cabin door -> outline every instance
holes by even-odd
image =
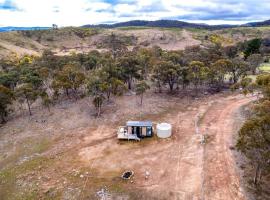
[[[147,136],[147,132],[146,127],[142,127],[142,137],[146,137]]]

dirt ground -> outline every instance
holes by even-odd
[[[166,94],[156,94],[151,92],[146,95],[143,107],[139,106],[137,97],[131,94],[115,99],[106,105],[100,119],[95,119],[93,106],[89,104],[90,100],[86,98],[77,102],[70,101],[57,105],[49,112],[38,107],[34,109],[34,116],[29,118],[23,110],[0,129],[0,196],[4,199],[168,199],[191,200],[241,200],[248,199],[241,185],[239,172],[236,166],[232,148],[233,144],[232,136],[237,132],[235,123],[239,123],[239,108],[255,99],[254,98],[230,94],[222,94],[201,97],[197,99],[178,96],[170,96]],[[117,141],[116,136],[117,127],[124,124],[128,120],[146,120],[151,120],[155,123],[162,122],[172,123],[173,129],[173,136],[168,139],[159,139],[155,137],[138,142]],[[128,181],[121,180],[120,176],[126,170],[131,170],[135,173],[133,178]],[[146,172],[150,174],[149,178],[145,179]]]

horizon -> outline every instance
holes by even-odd
[[[111,25],[119,23],[123,23],[133,21],[153,21],[166,20],[175,21],[191,23],[196,24],[203,24],[212,26],[219,25],[240,25],[238,26],[244,25],[249,23],[258,22],[263,22],[261,21],[248,21],[244,23],[242,23],[236,24],[238,23],[232,24],[228,24],[224,23],[218,24],[212,24],[206,23],[199,21],[198,22],[192,21],[193,22],[181,20],[167,19],[149,20],[145,20],[133,19],[135,20],[125,21],[116,22],[111,23],[107,23],[91,24],[85,24],[78,26],[66,25],[68,26],[59,26],[59,28],[72,27],[78,27],[86,25]],[[17,26],[0,26],[0,28],[51,28],[53,24],[50,26]]]
[[[53,24],[56,24],[60,27],[73,26],[82,26],[88,24],[112,24],[122,22],[137,20],[155,21],[163,19],[168,20],[175,20],[193,23],[201,23],[211,25],[239,25],[251,22],[263,21],[269,18],[268,13],[270,13],[270,0],[262,0],[258,2],[255,0],[229,0],[225,2],[221,0],[201,0],[185,1],[181,0],[176,2],[172,0],[78,0],[74,1],[54,0],[42,0],[38,1],[32,0],[0,0],[0,27],[49,27]]]

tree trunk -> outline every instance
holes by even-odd
[[[65,89],[67,97],[69,97],[69,93],[68,88]]]
[[[176,90],[177,90],[181,89],[179,87],[179,83],[177,81]]]
[[[174,83],[170,83],[169,81],[170,92],[172,92],[174,87]]]
[[[107,100],[109,103],[110,99],[111,93],[109,90],[107,93]]]
[[[158,81],[158,85],[159,93],[162,93],[162,88],[160,82],[161,81]]]
[[[98,109],[97,117],[100,117],[101,111],[101,104],[100,106],[99,104]]]
[[[143,101],[143,92],[141,95],[141,100],[140,103],[142,107]]]
[[[145,81],[147,78],[147,65],[145,63],[144,68],[144,75],[143,76]]]
[[[233,74],[233,83],[236,84],[238,80],[237,81],[237,77],[236,74]]]
[[[184,82],[182,85],[182,90],[186,90],[186,84]]]
[[[197,97],[198,93],[198,84],[195,84],[195,94]]]
[[[253,182],[256,186],[258,182],[258,177],[260,169],[260,164],[257,164],[254,177],[254,178]]]
[[[26,98],[28,108],[29,112],[30,117],[32,114],[30,104],[28,98]]]
[[[132,80],[133,79],[129,79],[128,82],[128,89],[131,90],[131,88],[132,82],[131,84]]]
[[[5,114],[1,114],[1,122],[2,124],[6,123],[6,121],[4,115]]]
[[[49,114],[50,112],[50,105],[48,105],[47,107]]]

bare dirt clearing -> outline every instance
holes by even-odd
[[[228,200],[232,199],[239,200],[245,199],[240,184],[238,173],[235,167],[235,162],[231,150],[231,137],[236,131],[233,124],[238,123],[236,114],[239,108],[253,100],[239,95],[229,96],[220,94],[195,100],[149,93],[146,98],[142,109],[138,105],[138,99],[134,96],[124,96],[107,105],[101,119],[94,119],[93,114],[93,108],[89,107],[87,99],[83,99],[79,102],[59,105],[49,114],[42,110],[36,110],[35,116],[30,119],[19,117],[11,121],[0,129],[0,178],[0,193],[5,199],[32,196],[41,198],[50,197],[54,199],[100,199],[98,191],[102,190],[109,199],[191,199]],[[115,136],[117,126],[131,119],[143,120],[147,119],[157,122],[165,121],[173,125],[173,138],[162,140],[155,137],[138,142],[132,142],[118,141]],[[131,170],[135,172],[134,178],[130,181],[123,181],[120,177],[125,170]],[[207,135],[206,144],[201,144],[202,133]],[[196,131],[195,122],[198,118],[199,131]],[[145,178],[146,170],[150,174],[149,179]],[[33,188],[28,190],[29,194],[25,194],[26,188]]]

